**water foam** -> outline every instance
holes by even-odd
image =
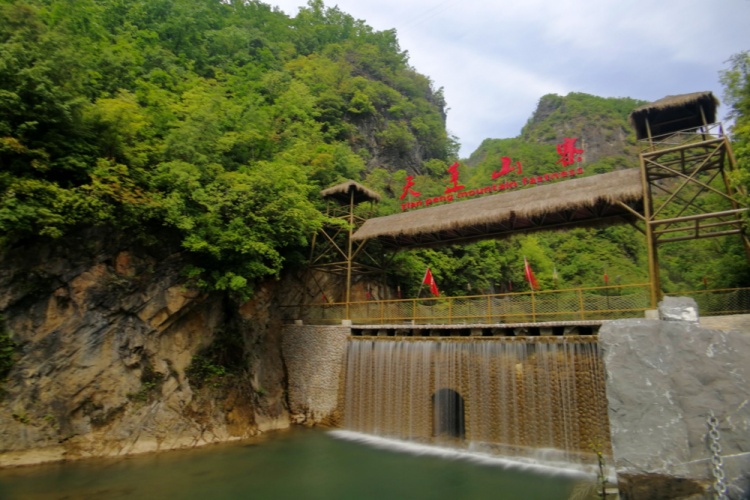
[[[526,471],[552,476],[563,476],[580,479],[593,480],[597,478],[597,466],[565,462],[546,462],[524,457],[507,457],[460,449],[423,444],[376,436],[348,430],[334,430],[327,433],[333,437],[344,440],[353,441],[377,448],[423,456],[433,456],[450,460],[463,460],[483,465]]]

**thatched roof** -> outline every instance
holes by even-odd
[[[648,138],[648,130],[646,126],[646,119],[651,132],[651,137],[655,137],[672,134],[682,130],[694,129],[703,125],[714,123],[716,119],[716,110],[719,104],[718,99],[709,91],[705,91],[666,97],[635,109],[629,116],[630,123],[635,129],[638,140]]]
[[[643,197],[640,169],[628,169],[599,175],[546,184],[463,201],[459,201],[367,220],[353,235],[352,240],[378,239],[388,246],[401,247],[424,247],[496,237],[512,233],[601,223],[605,219],[624,221],[633,219],[633,214],[617,202],[622,202],[638,213],[642,213]]]
[[[334,186],[333,186],[319,192],[323,198],[329,198],[334,199],[342,204],[349,204],[353,192],[354,195],[354,203],[357,204],[367,201],[379,201],[381,198],[379,194],[371,190],[352,180],[350,180]]]

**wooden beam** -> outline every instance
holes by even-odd
[[[741,209],[730,210],[719,212],[710,213],[687,216],[667,219],[655,220],[650,221],[649,224],[654,226],[690,221],[706,219],[710,218],[734,215],[740,214],[748,210],[747,208],[739,208]]]

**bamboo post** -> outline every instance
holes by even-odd
[[[347,254],[347,266],[346,289],[346,298],[345,319],[349,320],[350,318],[351,282],[352,266],[352,238],[354,222],[354,189],[350,189],[349,220]]]
[[[652,309],[657,307],[660,291],[660,284],[658,264],[658,252],[656,246],[656,241],[653,232],[652,217],[652,198],[648,176],[647,168],[642,154],[640,154],[640,161],[644,207],[644,211],[646,242],[648,255],[649,274],[651,287],[650,298],[650,305]]]
[[[579,305],[580,319],[583,320],[585,319],[584,306],[583,294],[582,289],[578,288],[577,290],[579,299]]]

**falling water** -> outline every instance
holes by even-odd
[[[548,462],[596,463],[596,451],[608,452],[610,445],[601,360],[595,338],[552,337],[548,339],[403,339],[399,340],[351,339],[348,349],[344,414],[344,428],[357,432],[425,444],[434,444],[503,456],[527,457]]]

